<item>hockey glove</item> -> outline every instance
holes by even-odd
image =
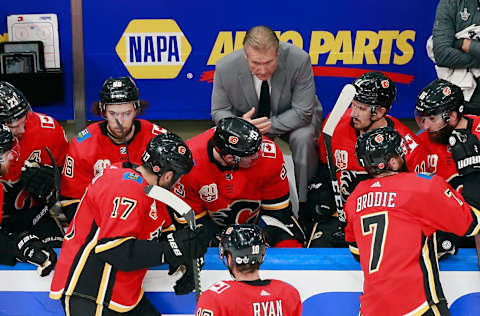
[[[54,199],[55,195],[54,180],[54,171],[52,167],[46,165],[42,165],[36,162],[26,161],[24,166],[22,167],[21,180],[23,185],[33,198],[48,201]]]
[[[17,243],[17,259],[22,262],[28,262],[37,266],[37,270],[40,276],[44,277],[50,274],[54,267],[57,261],[57,256],[55,252],[50,248],[46,248],[36,235],[26,232],[25,232],[18,236]]]
[[[186,227],[174,232],[171,232],[166,235],[166,239],[161,239],[160,241],[163,245],[164,252],[162,261],[168,263],[171,271],[175,271],[182,265],[187,265],[191,263],[194,258],[202,258],[208,247],[208,234],[205,228],[202,226],[193,231]]]
[[[480,143],[476,135],[471,134],[465,130],[454,130],[451,135],[449,139],[449,144],[451,148],[453,158],[456,163],[457,170],[460,175],[464,176],[473,173],[480,173]]]
[[[183,275],[177,280],[174,286],[174,290],[176,295],[184,295],[192,292],[195,288],[194,276],[193,271],[193,266],[192,261],[181,268],[176,270],[170,269],[168,274],[171,275],[177,273],[179,269],[184,271]],[[203,256],[198,259],[198,265],[200,270],[203,268],[204,262]]]
[[[340,188],[342,200],[344,204],[348,198],[360,181],[364,180],[369,177],[367,173],[362,173],[354,171],[347,170],[343,170],[342,172],[341,170],[340,181]]]

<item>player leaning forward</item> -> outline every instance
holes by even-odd
[[[67,315],[122,315],[127,312],[131,315],[160,315],[143,294],[142,284],[147,268],[165,263],[169,264],[171,273],[183,265],[187,266],[187,271],[175,286],[176,293],[180,287],[185,293],[193,290],[193,280],[188,270],[192,268],[192,259],[202,257],[208,247],[204,229],[200,228],[193,232],[187,229],[183,229],[173,232],[173,226],[165,205],[157,202],[145,195],[144,190],[149,183],[170,189],[180,177],[191,170],[193,163],[191,152],[183,141],[175,134],[168,133],[155,136],[148,144],[142,158],[142,165],[126,168],[120,163],[114,164],[95,177],[87,188],[72,222],[66,234],[52,283],[50,297],[56,299],[61,299]]]
[[[345,206],[347,225],[345,229],[345,237],[353,254],[360,256],[360,261],[364,276],[364,291],[360,299],[361,305],[361,315],[450,315],[440,282],[436,249],[435,231],[440,230],[470,236],[477,234],[480,229],[480,212],[469,204],[442,178],[436,175],[401,172],[404,161],[405,145],[399,133],[389,127],[385,127],[367,132],[359,137],[356,144],[356,155],[359,162],[373,178],[360,182],[348,199]],[[476,206],[480,201],[477,195],[477,201],[472,201]]]

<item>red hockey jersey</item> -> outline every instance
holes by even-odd
[[[173,226],[165,204],[158,203],[144,194],[144,188],[149,184],[141,175],[132,169],[118,168],[118,165],[113,165],[93,179],[79,205],[78,210],[64,238],[60,256],[56,266],[51,287],[50,297],[54,299],[60,299],[62,295],[70,296],[75,293],[96,299],[97,304],[103,304],[114,311],[125,312],[134,308],[143,296],[142,282],[148,269],[141,269],[127,272],[120,270],[100,259],[97,254],[115,248],[130,238],[149,240],[159,236],[162,231],[171,230]]]
[[[449,146],[447,145],[436,143],[431,141],[428,135],[428,132],[422,131],[418,136],[427,149],[429,156],[428,160],[429,164],[432,168],[432,172],[440,176],[444,179],[455,189],[460,192],[463,187],[463,180],[457,171],[455,162],[453,159]],[[466,115],[465,117],[468,121],[468,129],[470,129],[471,133],[475,135],[480,139],[480,116],[474,116]]]
[[[337,180],[340,181],[340,175],[342,170],[358,171],[365,172],[365,169],[359,165],[355,155],[355,144],[358,137],[357,132],[351,124],[351,118],[350,114],[352,110],[350,107],[342,117],[335,130],[332,137],[332,152],[334,156],[335,167],[337,172]],[[387,124],[398,132],[404,139],[408,151],[406,155],[406,164],[410,172],[431,172],[427,164],[428,153],[425,147],[414,133],[407,127],[398,120],[391,116],[386,115]],[[327,163],[323,133],[319,139],[319,155],[323,163]]]
[[[361,299],[361,311],[363,316],[378,315],[421,315],[428,309],[429,305],[438,303],[444,297],[440,282],[435,240],[431,235],[437,230],[472,236],[480,231],[480,212],[472,208],[439,176],[434,175],[407,173],[400,173],[396,175],[365,180],[359,183],[344,205],[348,224],[345,229],[345,240],[350,243],[352,252],[360,255],[360,261],[364,276],[364,290]]]
[[[234,316],[238,315],[249,316],[267,316],[271,315],[298,316],[302,315],[302,303],[298,291],[292,286],[282,281],[276,280],[259,280],[250,282],[232,281],[221,281],[214,284],[206,291],[201,296],[198,302],[195,315],[202,316]]]
[[[17,210],[27,209],[32,206],[32,200],[20,182],[21,168],[23,167],[26,160],[32,160],[42,164],[53,165],[45,148],[46,146],[52,153],[58,166],[63,166],[68,146],[68,142],[63,128],[56,120],[49,116],[34,112],[28,112],[26,117],[25,128],[25,132],[14,149],[19,155],[18,160],[11,162],[8,174],[0,177],[5,193],[4,212],[8,213]]]
[[[63,196],[79,199],[94,176],[106,167],[114,163],[127,161],[127,151],[125,145],[121,144],[115,144],[107,135],[106,126],[106,122],[102,121],[90,125],[75,136],[71,141],[62,174],[61,183],[61,192]],[[128,144],[128,152],[131,163],[141,164],[141,157],[149,141],[156,135],[167,131],[148,121],[138,119],[134,121],[135,127],[135,134]]]
[[[174,187],[174,192],[188,203],[194,210],[199,217],[209,214],[216,223],[221,226],[237,223],[255,222],[261,208],[268,210],[284,210],[289,209],[289,187],[286,168],[284,163],[283,154],[274,142],[264,137],[262,147],[262,153],[255,164],[249,168],[240,168],[236,170],[221,171],[209,156],[207,145],[215,130],[210,129],[186,142],[192,152],[195,164],[192,170],[181,178],[179,183]]]

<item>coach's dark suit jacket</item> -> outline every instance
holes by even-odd
[[[323,109],[316,95],[312,67],[309,56],[306,52],[291,44],[281,42],[279,48],[278,66],[271,79],[271,112],[270,119],[272,123],[271,131],[265,136],[272,138],[279,136],[289,143],[295,168],[295,181],[297,186],[299,201],[304,203],[307,198],[307,191],[308,182],[316,172],[319,159],[317,154],[316,141],[321,127],[322,113]],[[252,74],[249,69],[243,48],[224,57],[217,62],[212,94],[211,115],[216,124],[222,118],[233,116],[241,116],[255,106],[258,113],[258,97],[256,93]]]
[[[279,136],[311,123],[314,115],[314,123],[318,133],[322,114],[322,107],[316,96],[312,68],[309,56],[306,52],[291,44],[281,42],[279,48],[280,52],[278,60],[278,66],[271,79],[271,117],[272,127],[270,132],[271,136]],[[249,69],[244,53],[244,49],[240,49],[217,61],[212,94],[212,103],[211,112],[213,120],[217,123],[222,118],[232,116],[241,116],[253,106],[258,109],[258,97],[255,90],[252,74]]]

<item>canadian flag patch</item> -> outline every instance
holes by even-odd
[[[276,158],[276,147],[274,143],[270,141],[264,141],[262,145],[262,156],[269,158]]]

